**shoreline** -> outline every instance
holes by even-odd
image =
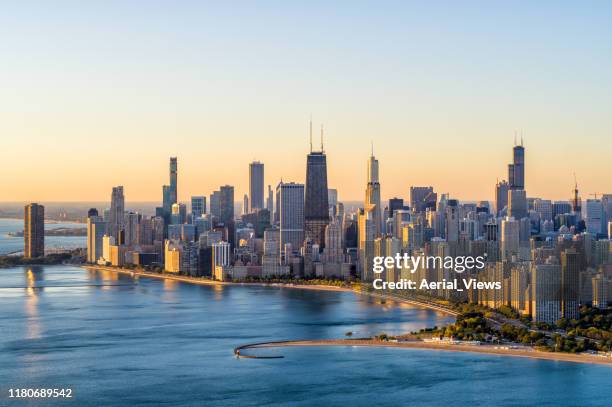
[[[477,345],[455,344],[441,344],[425,342],[419,340],[399,342],[392,342],[367,339],[338,339],[336,340],[305,340],[261,343],[240,346],[234,350],[235,357],[256,359],[269,357],[260,357],[253,355],[244,355],[239,352],[242,350],[264,348],[289,347],[321,347],[338,346],[351,347],[355,346],[364,347],[384,347],[405,349],[432,350],[450,352],[460,352],[536,359],[587,364],[594,364],[612,366],[612,359],[596,355],[538,351],[532,348],[518,349],[506,349],[499,347],[505,345]],[[283,356],[276,356],[273,358],[283,358]]]
[[[534,348],[512,349],[500,348],[508,345],[474,345],[434,343],[415,340],[397,342],[383,341],[368,339],[336,339],[334,340],[314,340],[276,341],[244,345],[234,349],[235,355],[240,358],[255,358],[274,359],[283,357],[260,357],[240,354],[240,350],[247,349],[296,346],[350,346],[373,347],[386,347],[457,352],[467,352],[494,355],[591,364],[596,364],[612,366],[612,359],[594,355],[539,351]],[[81,265],[79,267],[92,271],[108,271],[140,277],[175,281],[198,285],[219,286],[256,286],[326,291],[347,292],[406,304],[417,307],[425,308],[452,316],[457,316],[458,312],[422,302],[399,298],[387,295],[358,290],[353,288],[324,285],[291,284],[283,283],[241,283],[216,281],[185,276],[161,274],[107,266]]]

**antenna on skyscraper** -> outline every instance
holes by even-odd
[[[310,117],[310,128],[309,132],[310,144],[310,153],[312,153],[312,114]]]
[[[324,131],[323,124],[321,124],[321,150],[322,154],[324,152],[324,148],[323,137]]]
[[[373,146],[373,140],[371,140],[371,156],[374,157]]]

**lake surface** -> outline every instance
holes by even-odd
[[[238,345],[262,341],[298,339],[337,338],[352,330],[356,336],[368,336],[379,332],[399,333],[448,322],[448,317],[434,312],[367,298],[352,293],[258,287],[224,287],[202,286],[143,278],[134,279],[111,272],[92,272],[70,266],[0,268],[0,405],[66,405],[66,401],[17,401],[6,399],[9,387],[67,387],[73,389],[73,405],[84,406],[166,405],[193,406],[211,405],[228,406],[272,405],[300,406],[438,405],[545,406],[607,406],[611,396],[612,371],[609,367],[475,354],[399,349],[367,348],[283,348],[258,351],[285,355],[284,359],[252,360],[235,358],[231,350]]]
[[[19,219],[0,219],[0,255],[11,253],[19,252],[24,250],[24,237],[13,237],[8,235],[9,232],[19,232],[24,230],[24,221]],[[65,248],[70,249],[86,247],[86,236],[45,236],[45,249],[56,249]],[[85,224],[75,223],[64,223],[58,222],[56,223],[45,223],[45,230],[60,228],[82,228],[87,226]]]

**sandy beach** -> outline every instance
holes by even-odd
[[[612,359],[600,356],[587,354],[577,354],[539,351],[531,348],[521,349],[515,349],[507,348],[503,345],[478,345],[456,344],[438,343],[424,342],[419,340],[400,342],[396,342],[367,339],[339,339],[335,340],[295,341],[262,343],[251,345],[247,345],[237,348],[237,356],[241,356],[244,350],[262,348],[270,348],[296,346],[310,346],[314,347],[323,346],[349,346],[372,347],[385,347],[459,352],[479,353],[494,355],[540,359],[579,363],[598,364],[612,366]]]

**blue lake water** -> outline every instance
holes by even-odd
[[[24,250],[24,241],[23,237],[13,237],[8,235],[9,232],[16,232],[23,231],[24,225],[23,220],[17,219],[0,219],[0,255],[10,253],[20,252]],[[45,249],[56,248],[77,248],[86,247],[86,237],[82,236],[45,236]],[[74,223],[45,223],[45,230],[60,228],[83,228],[86,224]]]
[[[301,406],[438,405],[543,406],[607,406],[612,395],[612,371],[609,367],[475,354],[380,348],[284,348],[265,350],[271,354],[282,354],[286,358],[264,360],[236,359],[231,352],[235,346],[253,342],[290,339],[337,338],[352,330],[356,336],[366,336],[381,332],[398,333],[446,323],[449,318],[431,311],[370,299],[352,293],[258,287],[211,287],[148,279],[134,279],[111,272],[92,272],[70,266],[0,268],[0,405],[66,405],[65,401],[18,401],[6,399],[9,387],[68,387],[73,389],[74,405],[85,406],[165,405],[194,406],[210,405],[229,406],[271,405]]]

